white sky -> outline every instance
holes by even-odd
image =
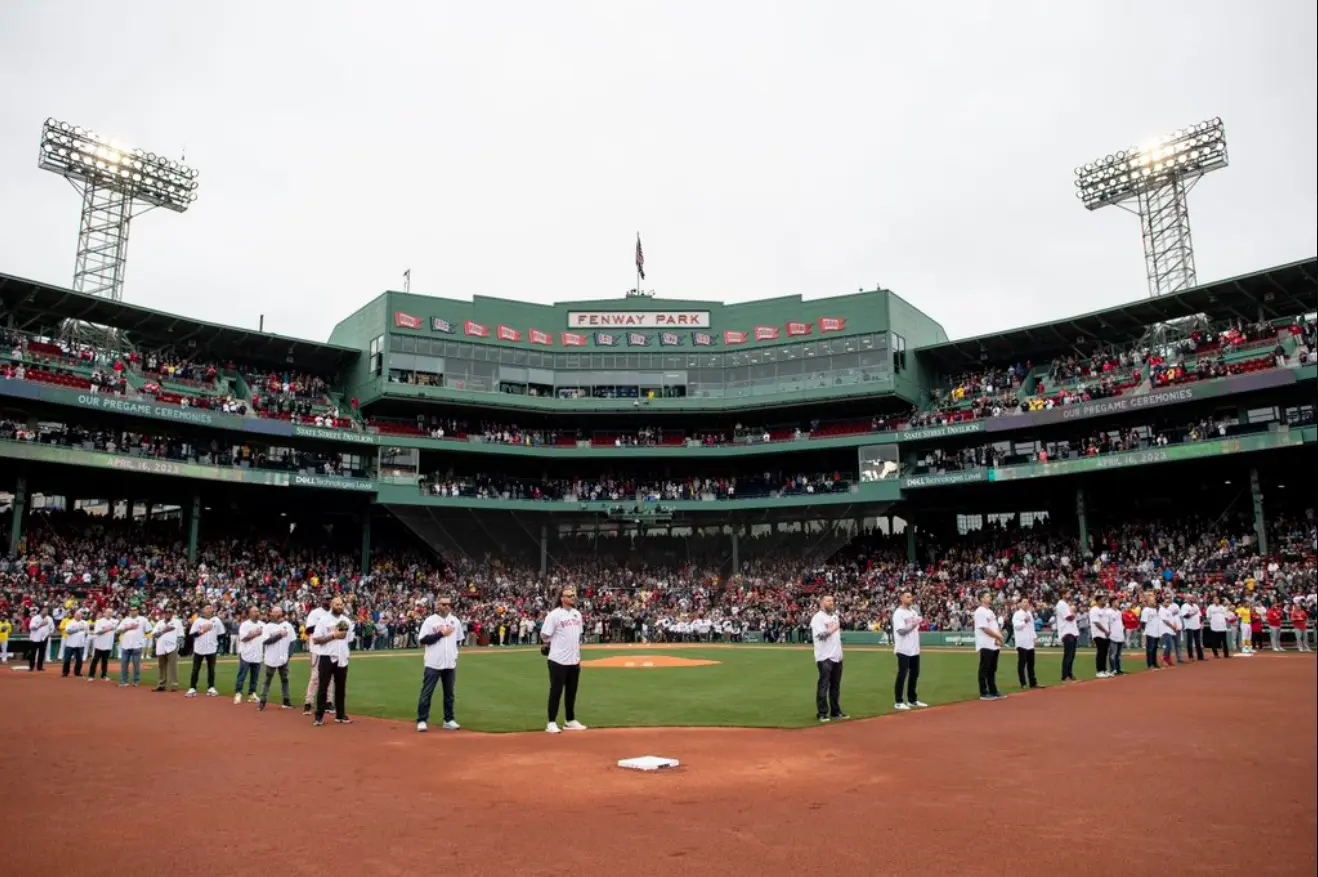
[[[1087,213],[1072,194],[1075,165],[1205,118],[1224,118],[1233,166],[1206,179],[1190,198],[1200,282],[1315,255],[1318,75],[1314,0],[1071,0],[1067,2],[631,2],[323,2],[127,3],[0,0],[0,271],[67,285],[74,261],[79,200],[68,183],[35,167],[40,124],[49,115],[188,161],[202,171],[199,201],[183,216],[156,210],[133,224],[126,300],[219,322],[255,326],[262,312],[269,331],[323,339],[335,322],[413,270],[413,291],[462,298],[478,293],[543,302],[613,297],[632,285],[634,233],[644,235],[649,281],[660,297],[739,301],[793,293],[816,297],[884,285],[907,298],[961,337],[1130,301],[1146,294],[1138,222],[1118,209]]]

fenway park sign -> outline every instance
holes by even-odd
[[[576,330],[619,328],[624,329],[704,329],[710,327],[710,311],[569,311],[568,316],[568,328]]]

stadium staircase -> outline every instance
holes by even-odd
[[[537,565],[539,561],[538,525],[530,525],[513,512],[445,508],[441,509],[407,505],[385,505],[389,512],[440,558],[457,566],[463,562],[494,558]]]

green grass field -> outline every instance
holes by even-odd
[[[623,650],[585,650],[585,660],[613,656],[666,656],[717,661],[715,666],[663,669],[583,668],[578,717],[593,727],[681,726],[800,727],[816,725],[813,697],[816,672],[809,650],[784,646],[664,649],[661,645]],[[458,669],[457,718],[466,729],[491,733],[542,730],[548,681],[545,661],[537,649],[476,649],[464,651]],[[421,653],[366,653],[355,654],[349,674],[349,713],[413,722],[422,674]],[[847,651],[842,702],[852,719],[892,713],[896,658],[889,649],[869,651],[854,648]],[[971,652],[926,652],[922,657],[919,697],[933,706],[977,698],[977,656]],[[1038,680],[1047,687],[1059,682],[1060,652],[1038,652]],[[1015,650],[1004,650],[998,677],[999,689],[1008,695],[1017,691]],[[299,655],[291,670],[293,700],[300,707],[308,676],[308,661]],[[237,664],[227,659],[217,669],[217,690],[232,697]],[[1077,677],[1094,678],[1093,651],[1081,651],[1076,660]],[[1143,670],[1143,656],[1140,652],[1124,662],[1128,673]],[[155,685],[155,669],[144,661],[142,685]],[[442,721],[440,691],[436,691],[431,722]],[[179,673],[186,689],[192,664],[186,659]],[[278,677],[270,699],[278,701]]]

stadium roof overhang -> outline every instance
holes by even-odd
[[[321,374],[335,373],[361,356],[357,349],[200,321],[16,277],[0,273],[0,301],[6,321],[11,320],[14,329],[55,336],[62,321],[73,320],[122,330],[132,343],[144,349],[174,349],[187,356],[214,360],[293,367]]]
[[[971,368],[982,362],[998,364],[1026,359],[1039,361],[1106,344],[1126,344],[1138,341],[1151,326],[1201,314],[1213,320],[1267,321],[1318,309],[1318,260],[1312,258],[1174,293],[1049,323],[921,347],[915,354],[944,373]]]

